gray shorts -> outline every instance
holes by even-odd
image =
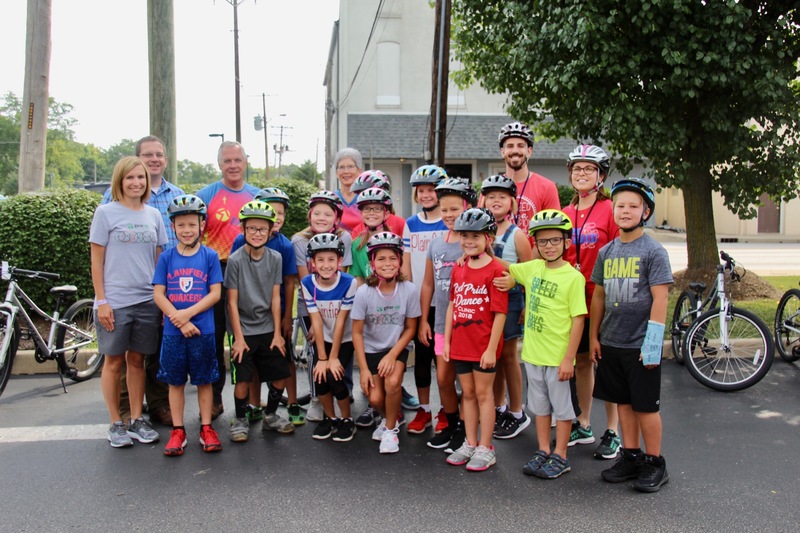
[[[157,353],[158,349],[159,330],[162,320],[162,313],[152,300],[118,309],[113,309],[114,317],[114,331],[108,331],[99,322],[95,313],[94,321],[98,339],[99,352],[108,355],[123,355],[129,350],[148,355]]]
[[[527,405],[528,410],[537,416],[548,416],[554,413],[556,420],[573,420],[575,417],[569,381],[558,381],[558,367],[548,367],[535,365],[525,362],[524,365],[528,382]]]

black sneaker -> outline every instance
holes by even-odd
[[[362,414],[358,416],[354,423],[358,426],[367,428],[375,425],[375,416],[381,417],[369,404]],[[380,424],[380,418],[378,418],[378,424]]]
[[[329,438],[333,432],[334,427],[336,421],[326,416],[323,416],[323,420],[318,424],[313,433],[312,438],[319,440],[324,440]]]
[[[432,448],[439,449],[446,448],[450,443],[453,432],[453,428],[447,425],[442,431],[435,435],[431,440],[427,442],[427,445]]]
[[[354,422],[352,418],[347,418],[345,419],[341,419],[337,425],[335,433],[332,440],[338,442],[347,442],[352,440],[357,430]]]
[[[663,456],[654,456],[645,454],[641,463],[641,471],[637,479],[634,483],[634,489],[644,492],[657,492],[661,487],[669,481],[669,476]]]
[[[495,408],[496,413],[495,414],[495,424],[493,433],[496,436],[501,427],[506,423],[507,417],[513,417],[507,409],[501,412],[499,408]]]
[[[531,421],[530,417],[525,413],[523,412],[522,417],[518,419],[512,414],[510,412],[506,412],[506,416],[504,422],[500,428],[495,427],[494,437],[498,439],[510,439],[515,437],[521,433],[526,428],[530,425]]]
[[[449,454],[453,453],[457,450],[463,445],[466,440],[466,435],[465,428],[463,420],[459,420],[458,424],[452,434],[450,441],[448,445],[445,449],[445,453]]]
[[[601,472],[602,479],[611,483],[617,483],[632,479],[639,478],[642,468],[642,463],[644,455],[640,449],[632,450],[622,448],[619,457],[613,466]]]

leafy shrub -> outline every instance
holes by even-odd
[[[562,208],[570,204],[575,194],[575,190],[571,187],[557,184],[558,193],[560,202]]]
[[[55,300],[48,292],[51,287],[58,284],[72,284],[78,287],[78,298],[92,297],[94,293],[91,280],[89,230],[94,212],[101,199],[101,195],[81,189],[65,189],[50,193],[19,194],[0,203],[0,258],[19,268],[59,273],[61,279],[53,283],[36,280],[20,280],[20,285],[36,303],[49,312]]]
[[[311,195],[319,190],[318,188],[304,181],[290,178],[275,178],[269,180],[268,186],[272,187],[276,187],[284,191],[290,197],[290,204],[284,225],[281,231],[289,240],[294,234],[308,226],[308,202]]]

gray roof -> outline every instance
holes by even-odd
[[[346,145],[357,149],[366,157],[370,156],[377,159],[421,159],[427,147],[428,123],[428,115],[396,114],[348,114],[348,137]],[[447,159],[499,159],[497,140],[498,132],[503,125],[513,121],[510,117],[502,115],[448,115],[447,122],[446,155]],[[567,139],[561,139],[553,143],[546,141],[537,141],[534,146],[533,157],[538,161],[545,161],[549,160],[563,162],[578,142]]]

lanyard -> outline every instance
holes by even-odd
[[[519,208],[521,205],[521,199],[526,191],[527,185],[531,175],[530,170],[525,180],[522,190],[518,193],[517,198],[518,212],[514,216],[514,224],[518,226],[519,212]],[[527,228],[524,229],[527,231]]]
[[[583,228],[588,221],[597,202],[596,198],[589,210],[582,224],[576,230],[577,235],[576,236],[576,263],[575,267],[579,272],[581,269],[580,259],[581,241],[581,236]],[[576,219],[579,218],[578,215],[577,204],[576,207]]]

